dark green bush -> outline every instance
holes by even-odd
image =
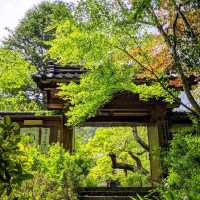
[[[170,150],[166,160],[167,166],[169,170],[169,174],[165,181],[164,185],[163,196],[170,198],[178,200],[188,199],[189,200],[196,200],[200,199],[200,136],[196,135],[182,134],[177,134],[174,138],[171,143]]]
[[[15,187],[20,186],[24,180],[31,178],[33,176],[28,172],[27,168],[28,164],[25,154],[20,150],[20,139],[19,128],[18,124],[11,122],[11,119],[8,117],[6,117],[1,120],[0,125],[0,197],[4,195],[9,195]]]
[[[174,138],[171,142],[169,152],[166,153],[164,158],[166,167],[168,170],[168,174],[167,178],[163,180],[162,184],[154,190],[159,194],[159,197],[155,197],[152,199],[161,200],[200,200],[200,137],[197,133],[196,135],[192,134],[190,130],[184,129],[184,131],[179,130],[174,134]],[[148,197],[144,198],[138,196],[137,200],[149,200],[153,198]]]

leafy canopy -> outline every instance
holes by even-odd
[[[183,101],[181,104],[194,114],[200,116],[200,108],[197,101],[192,95],[187,78],[193,73],[199,73],[199,45],[198,22],[197,18],[199,11],[197,3],[190,1],[183,1],[177,2],[172,0],[166,1],[137,0],[131,1],[112,0],[112,1],[102,0],[81,0],[74,15],[75,22],[67,21],[59,25],[56,34],[56,38],[51,43],[52,46],[49,53],[52,57],[60,61],[64,64],[69,63],[80,63],[88,70],[88,74],[82,77],[80,84],[80,88],[74,84],[67,86],[61,86],[61,94],[65,99],[69,99],[74,107],[68,113],[70,124],[77,124],[94,114],[98,108],[111,98],[113,92],[124,90],[128,90],[134,92],[139,93],[141,97],[161,97],[168,101],[174,101],[179,104],[180,100],[174,92],[168,85],[166,71],[171,75],[175,74],[181,79],[184,91],[193,108],[189,108]],[[150,80],[150,87],[143,85],[136,85],[130,82],[140,77],[146,81]],[[95,90],[98,96],[95,101]],[[94,82],[93,77],[98,77]],[[91,93],[92,88],[94,93]],[[89,96],[88,91],[91,91]]]
[[[1,110],[9,110],[18,111],[29,110],[33,109],[34,110],[38,108],[38,106],[34,100],[35,99],[31,100],[30,95],[28,99],[29,92],[29,90],[31,94],[32,88],[34,88],[34,84],[31,78],[31,74],[35,71],[35,67],[23,59],[23,58],[20,53],[16,52],[3,48],[1,48],[0,51],[0,102],[0,106]],[[34,98],[34,94],[32,94],[32,98]]]
[[[60,85],[61,90],[58,94],[66,100],[69,100],[73,107],[72,106],[67,114],[69,118],[68,123],[71,124],[78,124],[90,117],[95,115],[96,111],[105,103],[111,99],[113,93],[125,90],[137,93],[139,93],[141,98],[146,100],[151,97],[158,98],[163,97],[167,102],[172,102],[166,91],[157,83],[153,83],[148,86],[146,84],[138,85],[133,82],[134,77],[140,68],[138,64],[134,62],[131,63],[130,58],[116,46],[120,44],[122,39],[127,48],[131,49],[135,45],[131,42],[129,37],[125,37],[118,32],[111,34],[111,33],[99,30],[94,31],[89,24],[76,24],[73,22],[67,21],[60,25],[59,24],[56,34],[56,38],[51,43],[52,46],[49,53],[52,57],[58,59],[63,63],[83,63],[88,72],[81,78],[80,83],[71,83],[67,85],[63,84]]]
[[[45,42],[50,40],[54,38],[55,28],[54,24],[66,19],[71,18],[71,15],[69,5],[60,1],[48,2],[50,1],[43,1],[43,2],[35,6],[29,10],[27,12],[14,31],[9,30],[10,34],[3,42],[3,46],[10,49],[19,51],[24,57],[34,65],[38,67],[44,67],[46,63],[45,62],[46,52],[49,47]],[[48,27],[51,26],[51,29]]]

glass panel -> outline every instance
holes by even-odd
[[[20,128],[20,135],[25,136],[27,136],[31,137],[31,142],[29,143],[33,144],[37,144],[38,146],[39,142],[39,128],[37,127],[33,127],[29,128]]]

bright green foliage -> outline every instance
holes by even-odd
[[[162,98],[169,102],[173,102],[164,89],[157,83],[153,83],[147,86],[146,84],[139,85],[133,84],[133,79],[140,66],[136,63],[129,64],[130,58],[122,51],[115,46],[120,46],[122,39],[126,49],[133,48],[134,44],[130,42],[130,37],[123,37],[122,33],[111,34],[97,30],[90,30],[91,27],[85,25],[81,26],[69,21],[67,21],[57,27],[56,38],[51,43],[52,47],[49,51],[50,55],[55,58],[60,60],[63,63],[84,63],[84,67],[88,69],[88,73],[81,78],[80,84],[72,83],[68,85],[62,84],[61,87],[61,92],[58,94],[66,100],[69,100],[73,106],[67,114],[69,119],[67,123],[75,125],[84,121],[88,118],[95,115],[96,111],[105,103],[111,99],[113,93],[126,90],[136,93],[139,93],[142,99],[157,98]]]
[[[15,52],[5,49],[0,49],[1,72],[0,74],[1,82],[0,80],[1,86],[1,88],[5,88],[5,90],[11,91],[16,90],[20,88],[26,84],[28,82],[30,82],[30,73],[34,71],[34,67],[32,66],[28,63],[23,60],[19,53],[15,53]],[[30,68],[30,72],[29,70]]]
[[[131,158],[127,151],[132,151],[135,155],[144,151],[144,150],[134,139],[132,133],[132,129],[129,127],[115,127],[111,128],[96,128],[96,130],[93,130],[93,134],[90,133],[90,129],[86,128],[76,129],[77,141],[79,145],[77,147],[77,153],[79,154],[79,149],[84,149],[85,153],[90,156],[93,161],[88,174],[83,182],[84,186],[105,186],[107,181],[117,181],[123,186],[148,186],[148,176],[143,175],[140,171],[131,172],[129,171],[127,176],[125,175],[123,170],[115,169],[114,171],[112,168],[112,164],[111,159],[108,154],[111,152],[115,153],[117,157],[117,162],[127,163],[134,165],[135,161]],[[150,166],[148,154],[147,152],[139,156],[138,156],[141,161],[144,168],[150,172]],[[145,127],[138,127],[138,131],[141,138],[148,144],[147,133]],[[90,139],[83,139],[84,136],[90,134]],[[80,145],[80,140],[82,140],[82,145]],[[82,137],[79,136],[82,135]]]
[[[14,50],[18,50],[23,55],[25,59],[29,60],[32,64],[38,67],[43,67],[45,64],[45,55],[48,48],[48,45],[45,44],[45,42],[54,38],[55,28],[52,27],[55,23],[71,17],[69,10],[68,5],[60,1],[51,2],[47,1],[44,1],[31,9],[26,13],[24,17],[14,31],[10,31],[10,35],[4,42],[4,46],[10,49]],[[48,28],[51,26],[51,29]]]
[[[169,175],[166,180],[165,186],[166,188],[163,193],[164,196],[174,196],[174,199],[178,200],[182,200],[186,198],[191,200],[195,200],[200,199],[200,143],[200,137],[197,135],[190,135],[189,135],[188,131],[186,135],[177,134],[173,140],[171,144],[170,152],[169,152],[167,160],[169,172]]]
[[[0,197],[4,194],[5,194],[9,195],[12,191],[14,187],[21,185],[22,181],[32,178],[32,176],[27,172],[28,162],[27,162],[25,154],[21,151],[19,145],[20,139],[19,128],[18,124],[14,123],[12,123],[10,117],[6,117],[1,120],[0,125]]]
[[[172,28],[170,27],[169,33],[163,34],[166,28],[163,26],[170,23],[175,20],[166,14],[170,13],[175,16],[177,11],[172,1],[166,2],[166,5],[163,1],[139,0],[130,1],[102,0],[81,0],[75,15],[77,22],[68,20],[59,24],[56,34],[56,38],[51,43],[52,46],[49,52],[50,56],[60,61],[64,64],[69,63],[78,63],[83,65],[89,71],[80,83],[80,87],[75,84],[67,86],[62,86],[60,95],[66,99],[70,100],[74,107],[68,112],[69,124],[77,124],[94,115],[98,108],[102,106],[105,102],[109,101],[113,93],[122,90],[128,90],[140,94],[141,97],[147,99],[153,97],[160,98],[169,102],[175,100],[179,103],[179,100],[172,90],[169,88],[165,78],[165,70],[173,67],[174,72],[178,74],[181,72],[178,68],[183,69],[183,77],[193,68],[198,69],[199,48],[199,44],[192,44],[187,28],[184,31],[183,38],[179,37],[177,42],[181,42],[181,45],[176,45],[179,59],[175,59],[175,51],[171,51],[175,42]],[[149,77],[156,82],[149,85],[136,85],[132,83],[134,79],[138,79],[138,74],[148,81]],[[183,87],[195,111],[193,112],[199,112],[198,105],[192,97],[188,88]],[[161,16],[166,15],[166,20]],[[188,49],[192,49],[195,51],[188,51]]]
[[[60,24],[57,28],[56,35],[56,39],[53,40],[52,46],[49,51],[50,55],[54,56],[55,58],[59,58],[64,63],[78,63],[83,62],[87,68],[94,68],[100,66],[105,65],[105,62],[109,62],[113,53],[112,52],[113,48],[112,48],[111,44],[108,44],[108,40],[115,39],[104,34],[106,34],[99,31],[91,31],[89,27],[85,26],[79,27],[81,26],[72,21],[67,21]]]
[[[29,10],[14,31],[10,31],[9,37],[4,40],[3,44],[3,48],[0,49],[0,110],[7,111],[33,111],[38,110],[38,106],[41,102],[41,98],[39,90],[33,82],[31,78],[31,74],[36,70],[35,66],[38,68],[46,66],[46,52],[49,47],[45,42],[54,38],[54,34],[56,29],[56,22],[59,22],[65,19],[71,18],[71,15],[69,11],[68,5],[59,1],[53,2],[45,1],[40,4]]]
[[[164,200],[184,200],[186,199],[191,200],[195,200],[200,199],[200,147],[200,138],[198,134],[194,135],[191,134],[191,127],[190,129],[182,127],[182,128],[179,127],[175,134],[176,134],[174,138],[171,142],[169,152],[166,152],[168,157],[165,157],[165,164],[168,169],[169,173],[166,179],[162,183],[156,190],[160,195],[159,199]],[[144,198],[144,200],[148,199],[150,198]]]
[[[89,160],[87,155],[84,152],[73,155],[71,155],[63,149],[60,145],[56,144],[49,147],[48,152],[44,153],[37,147],[31,146],[26,144],[22,146],[23,150],[27,157],[29,164],[29,172],[33,175],[33,179],[25,181],[20,188],[16,188],[11,195],[16,198],[33,200],[37,199],[46,200],[75,200],[76,196],[74,192],[75,187],[78,187],[84,179],[84,174],[87,174],[87,169],[91,161]]]
[[[0,106],[0,110],[4,110],[9,111],[9,110],[16,111],[32,110],[36,110],[38,106],[34,100],[31,100],[31,92],[35,86],[31,78],[31,74],[35,71],[35,67],[30,64],[23,59],[21,55],[17,52],[11,51],[10,50],[1,48],[0,51]]]
[[[154,84],[148,87],[146,84],[141,85],[137,85],[132,82],[131,74],[131,70],[127,69],[123,71],[123,67],[119,66],[106,66],[108,67],[103,67],[93,71],[83,76],[79,84],[73,83],[68,84],[70,85],[61,84],[60,89],[59,95],[65,100],[69,100],[72,106],[67,114],[68,118],[68,125],[75,125],[79,124],[83,122],[87,119],[95,115],[98,109],[112,98],[112,95],[116,92],[125,91],[129,91],[140,94],[140,98],[146,100],[149,98],[153,97],[156,99],[162,97],[169,101],[171,100],[165,91],[158,84]]]

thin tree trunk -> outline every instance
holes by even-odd
[[[195,114],[199,115],[198,116],[198,119],[200,116],[200,107],[194,98],[190,90],[190,88],[186,79],[185,75],[183,71],[179,57],[177,54],[176,46],[176,42],[175,40],[173,45],[169,37],[165,31],[160,23],[158,18],[152,8],[149,9],[151,15],[152,15],[154,21],[157,28],[164,38],[166,42],[166,43],[171,50],[172,48],[172,57],[177,68],[177,70],[181,78],[183,86],[183,89],[191,105],[194,110]],[[174,25],[176,23],[178,17],[178,13],[177,13]],[[175,29],[174,32],[173,36],[174,36],[176,40],[176,38]],[[183,19],[185,23],[187,22],[188,24],[188,22],[184,20],[186,20],[186,18]],[[184,17],[183,13],[181,13],[182,18]],[[186,24],[187,26],[189,25],[187,24]],[[174,30],[175,26],[173,28]],[[192,33],[193,35],[193,32]]]

